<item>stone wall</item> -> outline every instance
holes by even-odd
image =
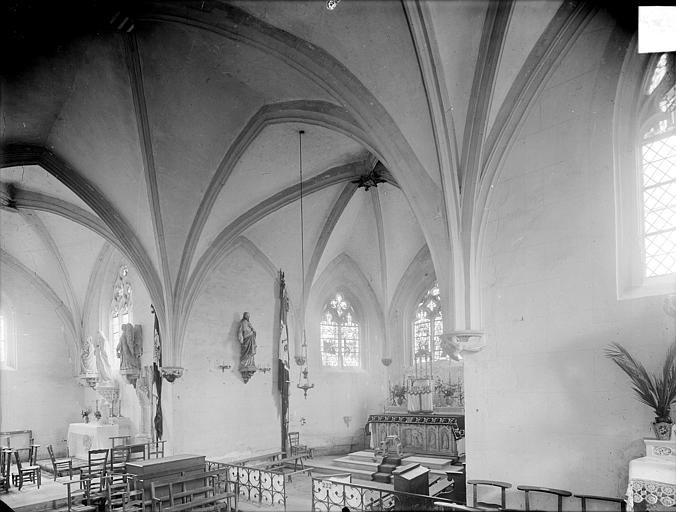
[[[483,316],[488,346],[480,353],[465,357],[468,478],[495,479],[520,484],[561,488],[584,493],[623,497],[627,485],[628,460],[643,455],[642,438],[651,436],[652,410],[636,401],[627,378],[602,352],[610,342],[620,342],[651,369],[658,369],[674,333],[674,320],[663,313],[661,296],[618,301],[615,282],[614,193],[611,140],[613,95],[594,96],[607,78],[599,64],[610,32],[599,17],[591,23],[551,77],[537,99],[505,161],[499,181],[494,187],[485,239],[482,272]],[[523,493],[511,489],[507,504],[509,508],[523,508]],[[536,501],[535,507],[555,506]]]
[[[52,444],[57,455],[65,455],[68,423],[80,421],[84,389],[76,383],[73,359],[78,357],[73,343],[50,302],[29,283],[5,266],[2,270],[2,288],[13,311],[13,330],[16,336],[17,357],[15,369],[0,370],[0,431],[32,429],[35,442],[41,445],[38,458],[48,458],[47,445]]]

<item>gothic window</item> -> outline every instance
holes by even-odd
[[[131,322],[132,298],[132,287],[128,277],[128,267],[125,265],[121,265],[113,289],[113,299],[111,303],[111,321],[110,325],[111,333],[111,340],[110,347],[115,347],[120,336],[121,332],[121,326]]]
[[[341,293],[336,293],[335,297],[327,302],[323,309],[320,325],[321,354],[323,366],[339,368],[355,368],[360,367],[360,333],[358,320],[353,308]]]
[[[642,202],[642,240],[644,277],[649,278],[676,273],[676,114],[675,53],[661,55],[650,69],[644,87],[640,112],[639,152],[641,175],[640,181]]]
[[[413,322],[414,357],[419,357],[431,354],[431,359],[434,360],[444,359],[448,357],[442,355],[440,343],[440,337],[443,332],[443,321],[440,297],[438,285],[435,283],[423,296],[419,302],[415,311],[415,318]]]

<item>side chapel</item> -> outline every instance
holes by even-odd
[[[507,506],[524,509],[523,484],[626,499],[632,460],[646,456],[645,438],[654,438],[652,410],[636,399],[629,379],[605,353],[616,342],[658,374],[676,333],[676,55],[668,50],[640,52],[637,7],[590,0],[511,0],[147,1],[32,1],[5,5],[0,106],[0,443],[11,451],[14,432],[29,432],[42,460],[49,444],[56,455],[85,461],[93,448],[163,441],[163,455],[198,454],[215,463],[244,461],[304,445],[301,465],[353,472],[353,482],[377,481],[392,453],[402,457],[380,481],[390,483],[407,458],[443,478],[454,472],[455,498],[471,506],[475,479],[509,482]]]

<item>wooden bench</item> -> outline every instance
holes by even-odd
[[[229,462],[225,462],[225,464],[235,465],[240,466],[255,466],[276,461],[280,459],[285,457],[285,451],[278,451],[276,452],[271,452],[265,453],[250,457]]]
[[[229,511],[237,510],[237,490],[233,491],[227,490],[229,485],[227,478],[227,471],[218,470],[174,478],[165,482],[152,481],[151,487],[152,510],[160,512],[178,512],[190,510],[208,511],[225,509]],[[219,483],[225,483],[225,491],[219,488]],[[234,509],[231,505],[231,499],[234,499]]]

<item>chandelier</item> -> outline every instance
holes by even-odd
[[[300,316],[302,324],[302,356],[296,360],[303,362],[304,367],[299,377],[299,382],[296,387],[304,391],[304,398],[307,399],[307,394],[308,390],[314,388],[314,383],[310,383],[308,376],[308,359],[306,338],[305,329],[305,277],[304,254],[304,227],[303,204],[303,186],[302,163],[302,136],[305,130],[299,130],[299,181],[300,203],[300,224],[301,246],[301,279],[302,283],[301,296],[301,314]]]

